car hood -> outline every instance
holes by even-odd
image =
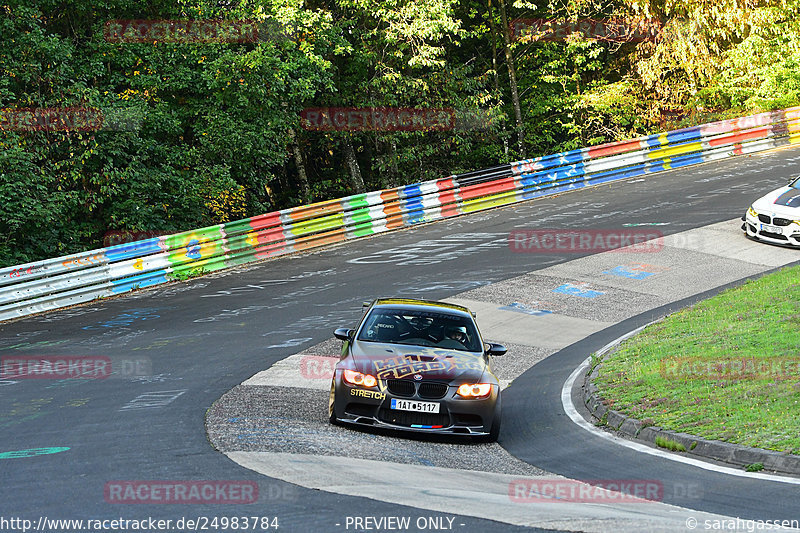
[[[488,381],[497,382],[488,370],[483,354],[478,353],[429,347],[356,341],[351,348],[353,363],[359,372],[375,375],[380,380],[410,378],[416,375],[422,375],[424,379],[464,382],[486,382],[487,376],[491,376]]]
[[[776,215],[788,218],[800,219],[800,189],[787,186],[771,192],[755,201],[752,206],[758,211],[774,213]]]

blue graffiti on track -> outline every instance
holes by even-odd
[[[552,311],[544,309],[533,308],[518,302],[514,302],[509,305],[500,307],[497,309],[527,314],[534,316],[540,316],[545,315],[552,314]]]
[[[625,266],[618,266],[611,270],[601,272],[603,273],[616,276],[629,278],[632,279],[641,280],[651,276],[655,273],[651,272],[630,270]]]
[[[566,283],[552,290],[552,292],[560,293],[585,298],[593,298],[606,294],[603,292],[589,288],[588,283],[584,282],[574,284]]]
[[[106,321],[100,322],[96,324],[82,327],[83,330],[94,330],[108,328],[127,327],[138,321],[148,320],[160,318],[160,315],[156,312],[165,309],[169,309],[169,307],[157,308],[148,308],[132,309],[126,312],[117,315],[111,319]]]
[[[665,267],[641,263],[634,263],[636,264],[620,265],[610,270],[604,271],[601,273],[632,279],[640,280],[645,279],[655,274],[669,269]]]

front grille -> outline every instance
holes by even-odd
[[[777,217],[773,219],[773,224],[777,226],[787,226],[792,223],[792,219],[779,218]]]
[[[423,382],[419,384],[418,394],[421,398],[430,399],[439,399],[445,396],[448,390],[448,385],[444,383],[432,382]]]
[[[759,214],[758,217],[759,221],[766,224],[770,224],[771,222],[771,217],[767,215],[761,214]]]
[[[396,379],[386,380],[388,389],[393,395],[405,397],[412,397],[415,393],[415,385],[412,381]]]
[[[407,427],[417,426],[426,427],[448,427],[450,424],[450,418],[448,414],[444,413],[421,413],[388,409],[382,408],[379,413],[379,419],[384,422]]]

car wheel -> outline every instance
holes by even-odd
[[[331,385],[329,399],[329,422],[334,425],[340,425],[336,419],[335,412],[335,384],[332,380]]]

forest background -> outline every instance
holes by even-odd
[[[101,247],[115,234],[169,234],[359,192],[410,184],[523,159],[800,103],[800,0],[351,0],[12,0],[0,7],[0,267]],[[347,122],[335,120],[329,108],[351,109]],[[412,127],[404,127],[399,112],[415,114]]]

